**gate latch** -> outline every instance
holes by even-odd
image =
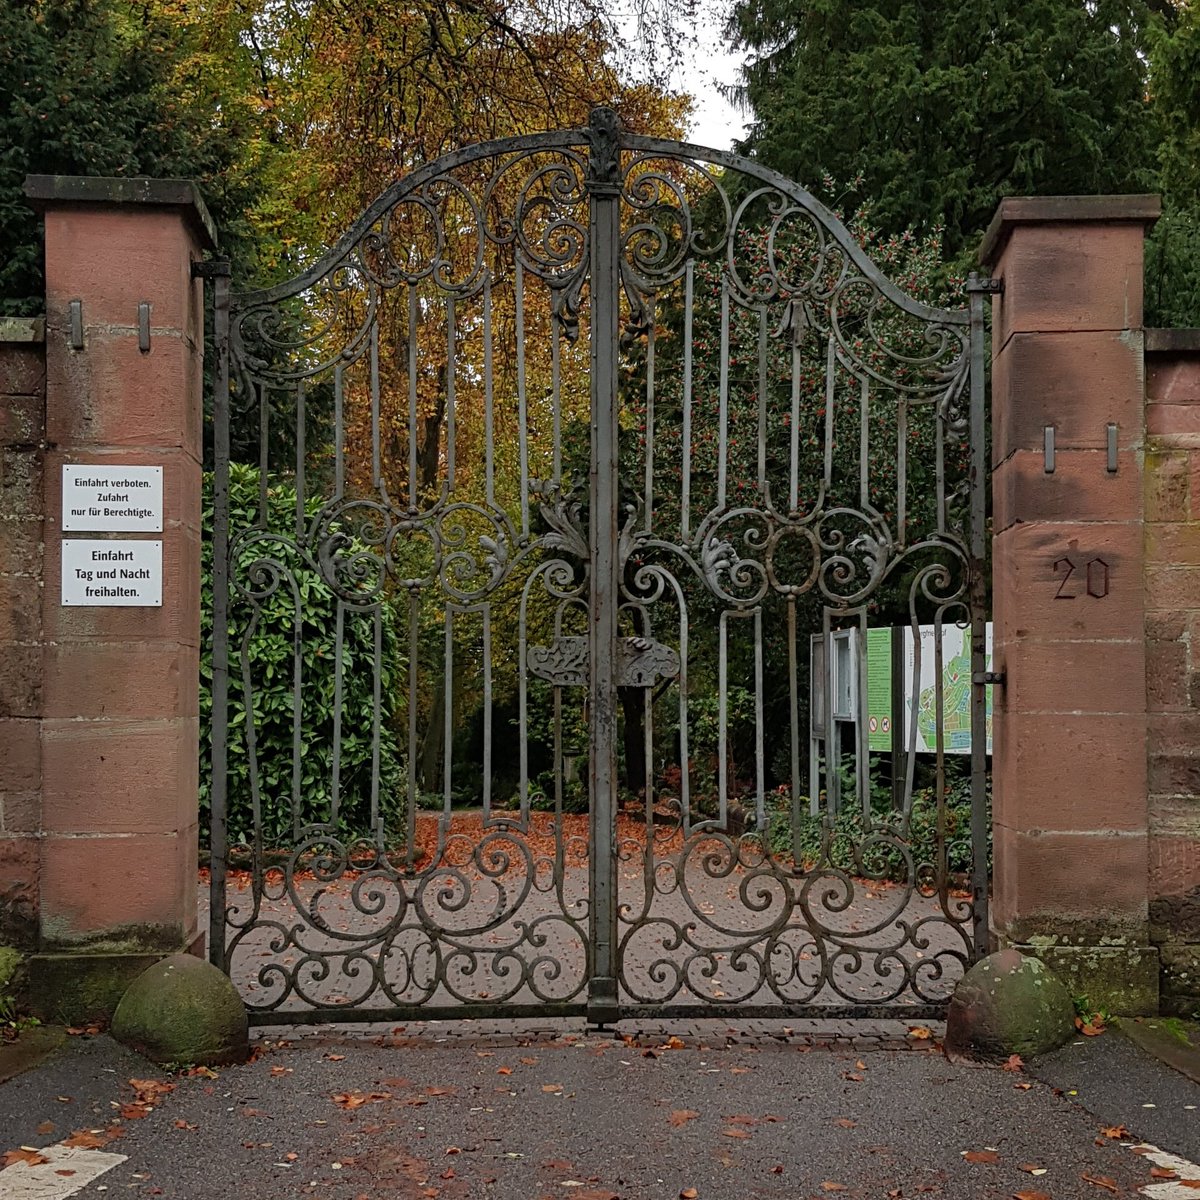
[[[995,685],[1004,686],[1006,681],[1006,676],[1004,672],[988,671],[976,673],[972,676],[972,682],[976,684]]]
[[[680,672],[680,658],[675,650],[650,638],[628,637],[617,639],[617,685],[621,687],[653,687],[660,678],[675,678]],[[588,638],[581,636],[560,636],[547,646],[531,646],[527,653],[528,668],[536,675],[557,686],[586,686],[589,680]]]

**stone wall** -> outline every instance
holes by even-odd
[[[0,672],[0,943],[33,949],[37,938],[41,808],[41,742],[42,680],[41,613],[46,376],[42,320],[0,320],[0,660],[4,665]]]
[[[1200,1009],[1200,330],[1147,330],[1146,338],[1145,554],[1146,568],[1145,609],[1147,664],[1150,933],[1161,954],[1161,1005],[1164,1012],[1188,1015]]]

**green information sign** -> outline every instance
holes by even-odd
[[[867,630],[867,699],[868,743],[870,751],[889,752],[893,749],[892,730],[893,721],[892,706],[892,639],[895,632],[889,628],[876,628]]]

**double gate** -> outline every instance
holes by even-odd
[[[928,308],[887,280],[831,211],[779,174],[727,153],[628,134],[601,108],[587,127],[472,146],[411,173],[370,206],[318,264],[288,284],[241,296],[216,281],[217,373],[214,426],[210,957],[239,983],[254,1022],[580,1013],[599,1023],[630,1015],[936,1015],[985,941],[987,880],[983,583],[985,470],[982,294],[964,312]],[[912,692],[927,695],[876,754],[866,718],[867,628],[908,627]],[[950,713],[943,631],[966,641],[958,708]],[[953,755],[947,714],[971,732],[969,759]]]

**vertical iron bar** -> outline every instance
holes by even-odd
[[[870,500],[869,433],[869,400],[870,394],[869,379],[864,375],[860,382],[860,443],[859,447],[860,467],[860,505],[864,510],[868,508]]]
[[[790,795],[791,804],[790,823],[794,861],[800,863],[800,747],[798,677],[796,596],[790,592],[787,597],[787,621],[791,744],[790,749],[791,782]],[[792,508],[796,507],[793,499]]]
[[[515,265],[514,298],[515,313],[516,369],[518,409],[518,434],[520,470],[521,533],[526,537],[530,531],[529,480],[527,400],[526,387],[526,354],[524,308],[524,273],[519,258]]]
[[[218,275],[214,281],[214,340],[217,362],[214,391],[213,578],[212,688],[212,777],[210,783],[210,903],[208,941],[208,959],[221,970],[228,972],[225,937],[225,890],[228,848],[226,823],[228,778],[228,575],[230,434],[229,425],[230,362],[229,357],[230,277]]]
[[[644,476],[644,504],[645,512],[644,529],[648,532],[652,529],[653,512],[654,460],[655,412],[655,340],[656,306],[655,298],[651,297],[648,302],[649,316],[646,355],[646,390]]]
[[[794,335],[792,347],[791,388],[789,489],[789,511],[795,513],[799,508],[799,448],[801,409],[801,341]]]
[[[719,414],[718,447],[718,471],[716,509],[721,510],[726,506],[729,399],[730,309],[730,292],[728,279],[723,276],[721,294]]]
[[[408,501],[410,510],[416,511],[418,506],[417,490],[418,472],[417,418],[418,414],[417,358],[417,334],[419,311],[416,287],[410,283],[408,290],[408,449]]]
[[[379,326],[377,320],[372,320],[369,335],[370,349],[369,353],[370,367],[370,410],[372,449],[372,486],[382,491],[381,431],[381,401],[379,347]]]
[[[447,295],[446,300],[447,322],[446,402],[446,488],[449,493],[453,493],[455,488],[455,477],[456,389],[455,380],[457,332],[456,327],[456,307],[454,295]]]
[[[988,839],[986,736],[986,684],[982,681],[986,668],[986,582],[984,574],[986,558],[986,499],[987,477],[985,410],[985,337],[983,292],[971,290],[970,295],[970,425],[971,447],[970,485],[971,491],[971,640],[972,644],[971,743],[972,844],[973,854],[972,886],[975,953],[981,957],[987,953],[989,936],[987,847]]]
[[[305,456],[306,391],[305,382],[302,378],[297,384],[296,397],[296,446],[295,457],[296,519],[296,533],[299,540],[303,540],[306,523],[305,494]]]
[[[756,766],[756,829],[761,834],[765,834],[766,826],[765,799],[765,759],[763,634],[762,607],[756,607],[753,611],[753,622],[755,653],[755,710]]]
[[[589,695],[591,821],[590,926],[592,962],[588,996],[589,1019],[596,1024],[612,1023],[617,1017],[617,941],[615,815],[617,780],[616,741],[616,644],[619,612],[618,515],[617,479],[619,398],[618,359],[620,274],[619,145],[615,131],[598,121],[593,113],[591,160],[588,179],[590,240],[592,251],[591,310],[591,395],[589,544],[590,548]]]
[[[767,409],[768,373],[768,317],[766,305],[761,305],[759,311],[757,350],[758,382],[757,441],[757,480],[760,497],[765,499],[767,490]]]
[[[683,370],[682,458],[681,527],[681,542],[686,545],[690,539],[691,444],[692,435],[693,347],[693,313],[694,261],[689,257],[685,271]]]
[[[344,667],[343,654],[345,619],[345,602],[338,598],[335,621],[333,737],[331,775],[331,799],[330,822],[336,826],[340,814],[341,794],[341,759],[344,706]]]
[[[485,434],[485,483],[487,500],[490,507],[495,509],[494,421],[493,340],[492,283],[490,271],[485,274],[483,288],[484,383],[485,412],[484,416]]]
[[[484,715],[482,777],[484,821],[489,822],[491,815],[493,710],[491,644],[491,603],[486,601],[482,608],[483,711]]]
[[[416,835],[417,799],[416,765],[418,742],[418,660],[420,629],[419,623],[421,604],[419,591],[414,589],[409,591],[408,686],[407,722],[408,748],[406,767],[406,865],[411,871],[416,859]]]
[[[867,705],[867,610],[864,606],[859,613],[859,623],[854,635],[856,679],[854,705],[855,727],[856,780],[865,829],[869,832],[873,829],[873,815],[871,803],[869,740]]]
[[[344,369],[340,363],[335,367],[334,376],[334,444],[335,466],[335,496],[339,498],[344,494],[344,465],[345,451],[343,435],[344,410]]]

